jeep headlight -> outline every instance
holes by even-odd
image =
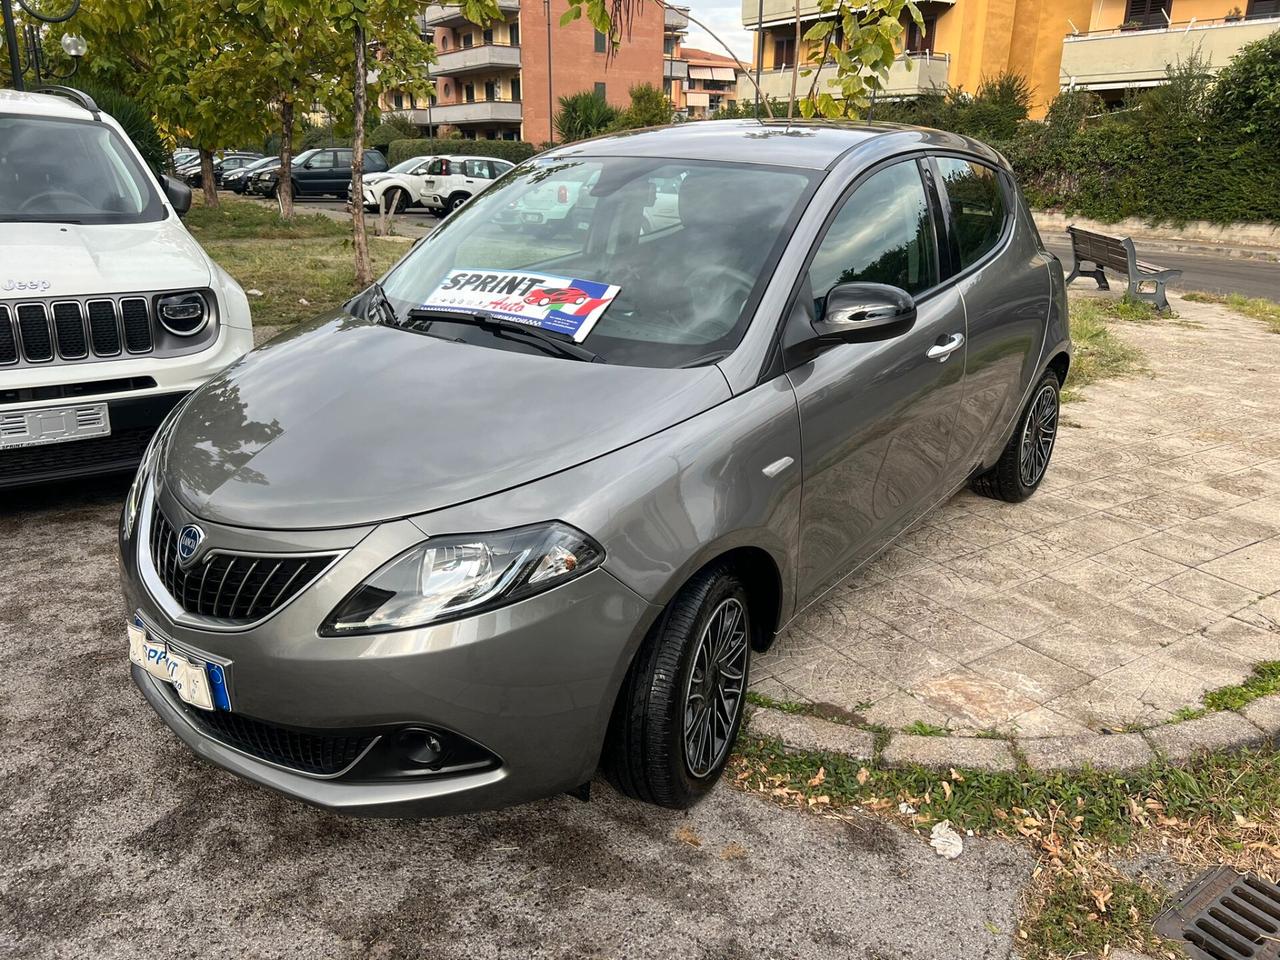
[[[386,632],[457,619],[502,606],[558,586],[597,567],[603,561],[604,549],[585,534],[560,521],[493,533],[431,538],[403,553],[379,569],[337,606],[319,630],[325,636]]]
[[[204,296],[195,291],[160,296],[156,302],[156,314],[163,328],[176,336],[187,337],[192,336],[202,331],[210,319],[210,308]]]

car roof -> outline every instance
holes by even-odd
[[[567,145],[543,155],[549,157],[626,155],[640,157],[758,163],[820,170],[829,168],[847,152],[875,141],[892,141],[906,149],[938,149],[965,150],[999,163],[999,156],[987,146],[968,138],[925,128],[875,122],[758,120],[695,121],[613,134]]]
[[[6,89],[0,89],[0,113],[17,114],[83,120],[93,117],[90,111],[67,97]]]

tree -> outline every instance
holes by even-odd
[[[95,53],[89,66],[93,76],[141,102],[153,113],[162,132],[171,139],[185,138],[200,151],[206,203],[218,204],[211,163],[214,150],[262,141],[268,128],[270,115],[255,87],[256,73],[251,57],[240,55],[242,48],[231,17],[182,0],[85,0],[75,23]]]
[[[1212,97],[1213,114],[1223,128],[1237,130],[1244,135],[1262,141],[1274,151],[1280,152],[1280,33],[1273,33],[1267,37],[1246,45],[1218,74]]]
[[[584,91],[559,98],[559,109],[554,119],[556,133],[562,143],[574,142],[604,133],[617,123],[621,115],[620,111],[606,102],[603,97],[593,91]]]
[[[674,108],[670,101],[660,89],[651,84],[643,83],[631,87],[629,91],[631,102],[629,107],[621,113],[614,125],[614,129],[631,129],[671,124],[674,117]]]

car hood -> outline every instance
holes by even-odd
[[[322,318],[253,352],[195,393],[177,417],[161,463],[162,483],[194,514],[209,521],[263,529],[309,529],[359,525],[423,513],[492,494],[556,473],[644,438],[729,399],[727,383],[718,368],[661,369],[595,364],[446,341],[337,314]]]
[[[15,296],[10,284],[35,282],[39,286],[29,289],[34,295],[47,297],[111,294],[189,287],[198,289],[210,285],[211,275],[205,253],[175,217],[163,221],[125,225],[45,223],[0,224],[0,298]]]

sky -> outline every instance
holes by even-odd
[[[750,64],[753,48],[753,33],[744,29],[742,25],[742,0],[682,0],[689,5],[692,16],[705,23],[741,58],[744,64]],[[724,53],[723,47],[700,29],[691,23],[685,43],[689,46],[717,53]]]

